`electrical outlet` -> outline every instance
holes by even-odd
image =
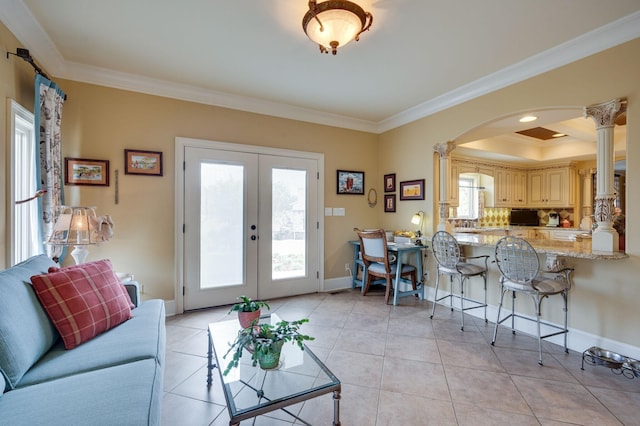
[[[350,267],[349,263],[345,263],[345,272],[349,272],[350,271]]]

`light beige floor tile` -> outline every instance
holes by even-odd
[[[437,343],[435,339],[425,339],[425,338],[388,334],[387,337],[386,347],[384,355],[388,357],[427,362],[432,363],[441,363],[441,357]]]
[[[367,387],[375,388],[379,388],[381,383],[383,361],[383,357],[374,355],[343,351],[339,350],[334,350],[329,356],[326,365],[342,383],[351,384]]]
[[[590,387],[588,388],[595,397],[619,420],[625,425],[640,424],[640,384],[637,387],[638,392],[632,392],[616,391],[608,389]]]
[[[505,370],[495,354],[488,345],[480,345],[473,343],[456,342],[439,340],[438,345],[443,364],[447,366],[471,368],[480,370],[500,372],[504,372]]]
[[[450,401],[451,399],[444,372],[442,365],[419,361],[413,361],[386,356],[384,360],[382,383],[381,389],[392,392],[409,394],[421,397],[440,400]]]
[[[348,384],[342,384],[341,396],[339,402],[340,421],[342,425],[375,426],[378,404],[378,398],[379,390],[377,389]],[[333,394],[328,394],[306,401],[300,414],[302,419],[314,425],[330,425],[333,420],[334,401]],[[299,421],[295,424],[302,424]]]
[[[620,424],[602,404],[586,389],[580,385],[532,378],[513,376],[512,378],[518,389],[537,417],[546,419],[580,424],[607,425]]]
[[[348,311],[330,311],[324,310],[320,306],[309,315],[310,324],[322,324],[328,327],[343,328],[347,320],[349,313]]]
[[[180,425],[201,426],[207,426],[226,409],[224,405],[217,405],[173,394],[165,393],[162,402],[162,413],[161,424],[164,426]]]
[[[380,303],[376,300],[367,299],[365,296],[362,300],[356,301],[353,307],[352,313],[363,314],[372,316],[377,317],[382,317],[387,318],[392,307],[391,305],[385,305],[384,303]]]
[[[505,373],[478,370],[451,365],[445,365],[445,372],[453,402],[467,404],[485,408],[527,415],[533,414],[513,383],[511,377]]]
[[[385,334],[378,333],[345,328],[340,332],[335,347],[342,351],[356,352],[374,355],[384,355],[386,343]]]
[[[437,425],[441,426],[450,425],[456,425],[455,416],[451,402],[436,400],[405,394],[381,390],[376,426],[419,425]]]
[[[314,340],[306,342],[309,346],[332,349],[335,345],[342,328],[324,326],[320,323],[312,323],[310,322],[303,325],[301,329],[302,332],[314,338]]]
[[[376,315],[352,312],[348,317],[344,327],[346,329],[351,329],[380,334],[384,334],[387,333],[389,318],[388,320],[388,315]]]
[[[413,336],[417,337],[435,339],[435,335],[432,326],[431,321],[423,316],[413,315],[415,316],[410,316],[390,317],[388,327],[388,333],[394,335]]]
[[[544,366],[538,365],[538,352],[524,350],[501,348],[494,348],[494,352],[502,365],[509,374],[539,378],[560,381],[570,383],[578,383],[578,381],[553,357],[548,354],[543,354],[543,358]]]
[[[434,320],[430,320],[431,302],[411,297],[400,298],[398,306],[384,305],[384,288],[380,287],[363,297],[358,290],[314,294],[271,300],[272,312],[297,318],[305,316],[312,320],[302,328],[305,333],[317,338],[308,345],[342,382],[341,419],[343,425],[400,425],[455,424],[475,426],[510,424],[557,426],[572,424],[639,424],[640,380],[614,374],[607,368],[585,364],[585,370],[581,370],[582,353],[577,352],[564,353],[562,346],[543,340],[543,367],[537,366],[537,338],[521,333],[513,335],[507,327],[501,327],[495,347],[490,346],[494,324],[465,313],[465,332],[460,332],[460,313],[439,304]],[[163,426],[178,424],[226,426],[229,420],[218,372],[214,369],[211,391],[206,388],[207,325],[213,321],[233,320],[226,307],[193,311],[167,318],[167,348],[164,382]],[[312,424],[330,424],[333,416],[333,400],[330,394],[294,406]],[[280,426],[300,423],[280,411],[257,417],[255,425]],[[254,424],[252,418],[241,425]]]
[[[536,426],[540,424],[534,416],[529,416],[510,412],[500,411],[484,408],[466,404],[454,403],[455,415],[460,426],[511,426],[515,425],[522,426]]]
[[[166,355],[164,378],[164,382],[163,386],[165,391],[169,391],[171,390],[194,374],[208,363],[207,362],[206,358],[189,355],[171,351],[168,351]]]

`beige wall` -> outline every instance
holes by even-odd
[[[615,48],[441,112],[381,135],[379,140],[380,172],[385,173],[410,170],[427,178],[430,184],[425,208],[434,216],[437,205],[437,189],[436,168],[432,159],[434,145],[446,141],[454,141],[470,130],[486,122],[516,113],[550,107],[580,107],[607,101],[619,97],[628,99],[627,126],[627,187],[629,192],[640,187],[640,61],[640,38]],[[575,285],[570,296],[570,327],[584,332],[640,347],[640,334],[637,330],[638,304],[640,297],[640,284],[637,279],[640,263],[640,198],[627,196],[627,245],[628,259],[617,261],[570,260],[570,264],[575,267]],[[405,227],[408,215],[418,206],[417,202],[400,202],[398,211],[395,215],[379,213],[381,226],[392,229]],[[489,301],[496,306],[498,298],[497,273],[492,269],[489,288]],[[558,301],[552,301],[546,313],[553,310]],[[434,274],[434,260],[429,258],[429,267]],[[475,250],[480,253],[491,254],[489,250]],[[524,309],[529,302],[521,302]]]
[[[350,253],[347,241],[354,237],[353,226],[372,226],[377,222],[376,211],[368,207],[365,196],[336,195],[336,169],[364,170],[367,189],[378,182],[373,178],[377,173],[377,147],[375,135],[265,116],[69,81],[59,80],[59,84],[68,95],[63,117],[64,156],[110,160],[111,171],[119,170],[119,204],[115,204],[115,184],[107,188],[67,186],[65,190],[67,204],[96,205],[98,213],[111,213],[116,224],[114,239],[98,248],[91,248],[91,258],[109,257],[119,270],[132,272],[143,283],[147,297],[174,298],[174,145],[176,136],[323,153],[325,157],[324,183],[325,187],[325,205],[333,207],[346,207],[346,217],[327,217],[325,223],[325,278],[344,276],[344,264]],[[124,148],[163,151],[164,172],[162,177],[124,175]]]
[[[1,167],[0,178],[0,220],[2,224],[0,230],[0,268],[5,267],[7,256],[8,221],[7,207],[8,189],[7,184],[10,163],[7,158],[9,151],[7,144],[9,130],[9,112],[7,108],[8,99],[14,100],[29,110],[33,109],[34,96],[33,85],[33,68],[21,59],[14,56],[6,57],[6,52],[16,53],[16,47],[21,47],[13,35],[4,25],[0,23],[0,133],[0,163]]]

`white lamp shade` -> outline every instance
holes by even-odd
[[[343,47],[355,38],[362,29],[362,23],[360,19],[357,15],[350,11],[342,9],[334,9],[332,10],[327,10],[318,14],[317,17],[322,23],[322,28],[317,20],[313,19],[307,24],[306,33],[311,40],[329,49],[332,42],[337,42],[337,47]]]

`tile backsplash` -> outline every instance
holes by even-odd
[[[511,208],[484,208],[484,216],[476,220],[469,220],[457,218],[450,218],[449,220],[453,227],[460,227],[464,226],[473,227],[509,227]],[[574,213],[574,209],[569,208],[565,209],[538,209],[538,215],[540,222],[539,226],[546,226],[549,221],[549,212],[554,211],[558,213],[561,221],[565,219],[569,220],[571,227],[576,227],[580,224],[575,222]]]

